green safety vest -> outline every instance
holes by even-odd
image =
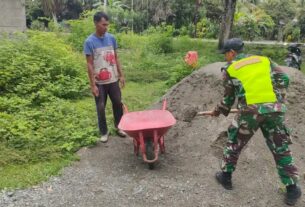
[[[233,78],[238,79],[241,83],[245,91],[245,96],[247,105],[265,103],[273,103],[277,101],[276,95],[274,92],[271,77],[271,72],[270,61],[268,58],[260,56],[249,56],[251,57],[244,58],[233,63],[228,67],[227,71],[230,77]]]

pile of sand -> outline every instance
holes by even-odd
[[[198,111],[212,110],[215,106],[222,98],[223,91],[220,68],[224,63],[215,63],[205,67],[185,78],[168,92],[165,96],[169,103],[168,110],[172,112],[178,121],[177,125],[172,129],[167,138],[174,153],[180,154],[184,154],[188,161],[184,162],[184,168],[202,174],[202,181],[211,187],[209,200],[215,200],[211,203],[225,204],[225,206],[268,206],[283,206],[282,198],[277,191],[281,185],[277,175],[273,158],[266,145],[263,136],[259,130],[248,144],[245,150],[242,152],[233,180],[235,187],[235,191],[223,194],[226,198],[221,202],[218,195],[224,192],[219,186],[215,186],[214,173],[219,167],[219,163],[222,156],[222,151],[226,138],[226,130],[234,115],[227,117],[221,116],[217,118],[205,116],[192,119],[194,112],[194,108]],[[286,116],[287,124],[292,130],[293,144],[291,148],[301,175],[301,183],[304,187],[305,157],[305,78],[304,74],[297,70],[285,67],[283,69],[289,74],[291,82],[288,92],[288,111]],[[304,200],[300,206],[305,206]]]

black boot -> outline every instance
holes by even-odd
[[[224,188],[228,190],[232,190],[233,189],[232,184],[232,177],[231,173],[219,171],[215,174],[216,178],[216,179]]]
[[[290,185],[286,186],[286,188],[287,190],[285,202],[287,205],[291,205],[291,206],[296,204],[299,198],[301,197],[302,193],[300,187],[296,185]]]

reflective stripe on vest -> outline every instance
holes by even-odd
[[[242,59],[233,63],[228,67],[227,71],[230,77],[238,79],[241,83],[245,91],[246,101],[247,105],[263,103],[273,103],[277,101],[276,96],[274,92],[271,77],[271,71],[270,62],[268,58],[260,56],[252,56],[247,58]]]

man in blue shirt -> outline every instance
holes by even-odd
[[[120,83],[122,88],[125,86],[125,80],[118,58],[116,50],[118,48],[116,40],[113,35],[107,32],[109,24],[109,17],[103,12],[97,12],[94,16],[94,22],[96,31],[87,38],[84,44],[84,52],[86,56],[88,73],[91,90],[95,98],[98,120],[98,124],[101,135],[101,142],[108,142],[108,131],[105,113],[105,108],[108,95],[111,100],[112,104],[114,119],[114,126],[117,127],[123,114],[123,109],[121,99]],[[117,134],[123,138],[127,135],[122,131],[117,129]]]

